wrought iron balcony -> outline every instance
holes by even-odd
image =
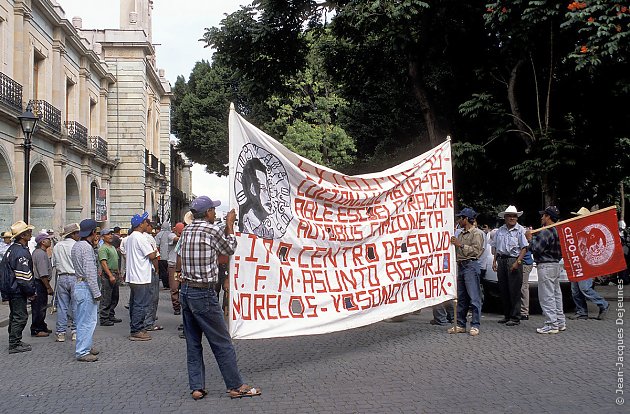
[[[108,148],[107,143],[104,139],[99,136],[90,136],[89,139],[90,148],[95,151],[97,155],[99,155],[105,158],[107,158],[108,154]]]
[[[88,150],[87,133],[87,128],[76,121],[69,121],[64,123],[68,131],[68,137],[71,142],[81,148]]]
[[[18,83],[11,78],[4,74],[0,72],[0,103],[20,113],[22,112],[22,93],[23,87]]]
[[[159,172],[161,175],[165,175],[166,171],[166,165],[162,162],[160,160],[159,165]]]
[[[151,154],[150,153],[151,163],[151,168],[157,171],[158,169],[158,165],[159,161],[157,157],[155,155]]]
[[[145,151],[145,165],[147,168],[151,165],[149,163],[150,161],[149,153],[148,149],[145,148],[144,153]]]
[[[31,102],[33,106],[33,113],[40,117],[39,125],[46,126],[54,132],[60,134],[61,132],[61,111],[46,101],[42,100],[33,100]]]

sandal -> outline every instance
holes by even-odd
[[[193,399],[195,400],[199,400],[204,398],[208,393],[206,390],[202,389],[197,389],[199,390],[193,390],[191,393]]]
[[[259,388],[255,388],[244,384],[237,389],[232,389],[228,390],[229,395],[232,399],[236,398],[249,397],[257,396],[261,395],[261,391]]]

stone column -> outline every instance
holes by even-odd
[[[79,116],[78,120],[82,125],[87,127],[89,124],[89,97],[88,88],[87,84],[90,77],[89,67],[89,63],[86,57],[81,57],[79,81]]]
[[[52,84],[52,105],[57,108],[61,109],[62,113],[62,121],[67,118],[65,100],[66,84],[63,67],[62,58],[66,54],[65,46],[65,38],[63,31],[59,26],[54,29],[53,49]]]
[[[81,204],[83,206],[82,213],[82,218],[91,217],[91,201],[92,197],[91,193],[92,173],[91,165],[89,156],[86,155],[82,157],[81,173],[80,194]]]
[[[55,204],[53,211],[53,229],[57,232],[61,231],[66,221],[66,210],[67,204],[66,189],[65,168],[67,164],[64,145],[60,142],[56,144],[56,153],[53,162],[53,180],[54,184],[53,189],[53,199],[57,201]]]

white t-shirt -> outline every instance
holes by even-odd
[[[126,238],[125,246],[126,254],[126,282],[137,284],[147,284],[151,283],[152,268],[151,261],[148,256],[155,251],[144,233],[135,231]]]

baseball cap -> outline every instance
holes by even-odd
[[[114,231],[113,230],[109,228],[104,228],[106,229],[102,229],[100,232],[101,235],[105,235],[110,234]]]
[[[539,214],[544,215],[542,214],[546,214],[548,215],[554,220],[558,220],[560,217],[560,213],[557,207],[555,206],[549,206],[544,209],[546,210],[539,211]]]
[[[80,229],[79,234],[80,237],[86,237],[88,236],[97,228],[98,224],[94,219],[85,219],[81,221],[79,225]]]
[[[201,196],[194,199],[191,204],[190,210],[194,213],[203,213],[211,208],[215,208],[222,204],[219,200],[215,201],[206,196]]]
[[[131,219],[131,224],[132,228],[138,227],[144,220],[148,219],[149,215],[148,212],[144,212],[142,215],[138,214],[135,214]]]
[[[471,208],[465,208],[460,211],[460,212],[456,214],[456,217],[466,217],[472,219],[474,219],[477,215],[477,213]]]
[[[42,242],[42,241],[46,239],[50,239],[52,236],[47,233],[42,233],[44,232],[40,233],[35,237],[35,241],[37,245],[38,244]]]

